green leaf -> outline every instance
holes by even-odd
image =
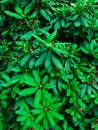
[[[33,108],[36,109],[43,109],[43,106],[40,104],[33,104]]]
[[[70,96],[71,96],[71,89],[69,87],[67,90],[67,94],[65,95]]]
[[[82,16],[81,17],[81,22],[82,20],[81,24],[85,27],[88,27],[89,23],[88,25],[88,19]]]
[[[51,113],[52,117],[59,120],[63,120],[64,118],[65,117],[57,112],[53,111],[48,111]]]
[[[9,2],[9,0],[1,0],[0,3],[5,3]]]
[[[15,7],[15,11],[19,14],[22,15],[22,10],[17,4]]]
[[[96,41],[94,40],[92,40],[90,44],[90,51],[93,51],[96,44]]]
[[[57,33],[57,30],[55,31],[51,34],[50,33],[49,41],[50,39],[50,43],[55,37]]]
[[[28,115],[27,116],[25,115],[26,116],[21,116],[17,117],[16,121],[19,122],[21,122],[27,119]]]
[[[44,51],[35,63],[35,67],[42,65],[45,60],[45,58],[47,53],[45,52]]]
[[[89,54],[89,51],[83,47],[80,47],[80,49],[81,49],[83,53],[88,54]]]
[[[7,106],[7,101],[3,99],[1,101],[1,106],[2,108],[6,108]]]
[[[47,42],[36,35],[32,33],[32,36],[38,41],[45,45],[47,44]]]
[[[94,89],[89,85],[88,84],[87,90],[87,94],[91,94],[92,93],[92,89]]]
[[[58,30],[59,29],[61,25],[60,26],[60,21],[57,21],[54,25],[54,30]]]
[[[98,106],[95,106],[93,109],[94,116],[97,117],[98,117]]]
[[[5,10],[7,11],[4,11],[6,15],[7,14],[9,16],[13,17],[17,19],[22,19],[23,17],[15,13],[13,13],[9,11]]]
[[[91,70],[89,68],[82,66],[80,66],[81,71],[86,72],[90,72]]]
[[[45,63],[45,67],[46,69],[50,66],[51,62],[51,60],[52,56],[50,51],[49,51],[46,56]]]
[[[60,108],[62,105],[62,103],[56,103],[51,105],[50,104],[49,109],[54,110]]]
[[[43,120],[43,126],[46,130],[48,127],[48,121],[46,117],[44,117]]]
[[[42,95],[41,89],[39,89],[36,93],[34,99],[34,104],[36,104],[36,105],[40,103]]]
[[[25,83],[30,86],[35,87],[36,86],[37,88],[38,85],[31,76],[27,75],[24,75]]]
[[[40,83],[40,79],[39,74],[37,70],[33,70],[32,72],[34,79],[37,83]]]
[[[45,112],[43,110],[38,116],[35,121],[37,123],[42,120],[43,116],[44,118]]]
[[[53,63],[55,66],[56,67],[60,69],[63,69],[63,67],[59,60],[58,59],[55,55],[52,55],[52,59]]]
[[[55,122],[52,116],[51,117],[51,113],[49,111],[47,112],[46,113],[47,118],[49,122],[49,124],[51,124],[53,126],[55,126]]]
[[[28,17],[29,19],[33,18],[37,16],[38,10],[34,10],[33,14],[32,14],[29,16]]]
[[[1,75],[4,80],[9,83],[11,79],[10,78],[7,74],[3,73]]]
[[[26,6],[24,10],[24,14],[26,15],[31,11],[33,4],[33,2],[32,2]]]
[[[3,94],[0,94],[0,99],[5,99],[9,96]]]
[[[83,97],[86,93],[87,86],[85,85],[82,89],[81,87],[80,96]]]
[[[21,36],[22,41],[24,39],[28,41],[32,36],[32,31],[28,31],[28,32]]]
[[[35,63],[35,59],[33,58],[31,58],[28,65],[29,69],[32,69]]]
[[[50,89],[55,88],[55,85],[54,84],[50,84],[48,83],[44,85],[45,90],[46,89]]]
[[[18,110],[14,112],[18,115],[24,115],[22,116],[26,115],[25,116],[27,115],[26,111],[22,110]],[[22,101],[21,103],[23,103]]]
[[[80,20],[76,20],[74,23],[75,27],[77,27],[81,26]]]
[[[34,94],[37,89],[38,88],[26,88],[24,89],[19,92],[20,97],[21,96],[29,96],[33,94],[33,92]]]
[[[22,59],[20,65],[22,66],[26,65],[26,64],[30,58],[30,54],[25,54]]]
[[[63,27],[64,29],[65,25],[65,20],[63,19],[61,19],[60,23],[62,28]]]
[[[40,8],[40,13],[43,17],[45,19],[49,21],[51,20],[49,15],[46,13],[44,9]]]
[[[43,88],[42,90],[42,94],[44,98],[48,100],[50,96],[50,93],[46,90]]]
[[[86,109],[86,106],[84,102],[79,98],[78,99],[78,104],[84,109]]]
[[[93,88],[96,88],[94,89],[98,90],[98,85],[96,84],[92,84]]]
[[[42,84],[43,84],[47,83],[48,79],[48,75],[45,75],[43,79],[42,80]]]
[[[15,87],[14,85],[13,90],[15,93],[19,93],[20,90],[19,89],[16,85]]]
[[[31,110],[31,113],[33,113],[33,115],[36,115],[41,113],[42,109],[35,109]]]

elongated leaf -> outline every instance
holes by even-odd
[[[28,65],[29,69],[32,69],[34,65],[35,61],[35,59],[33,58],[31,58]]]
[[[58,30],[59,29],[61,25],[60,26],[60,21],[57,21],[54,25],[54,30]]]
[[[26,15],[30,12],[32,8],[32,4],[33,2],[30,3],[30,4],[26,6],[24,10],[24,14]]]
[[[48,83],[44,85],[45,90],[46,89],[50,89],[55,88],[55,85],[53,84],[48,84]]]
[[[50,96],[50,94],[47,90],[43,89],[42,90],[42,94],[44,98],[48,100]]]
[[[46,117],[44,117],[43,120],[43,126],[46,130],[48,127],[48,121]]]
[[[57,112],[53,111],[49,111],[54,118],[59,120],[63,120],[64,118],[65,117]]]
[[[53,63],[55,66],[56,67],[60,69],[63,69],[63,67],[59,60],[57,59],[55,55],[52,55],[52,59]]]
[[[45,60],[46,54],[48,53],[44,52],[42,54],[35,63],[35,67],[42,65]]]
[[[85,86],[81,88],[80,95],[82,98],[86,93],[87,85],[85,85]]]
[[[83,101],[79,98],[78,99],[78,103],[84,110],[86,107],[86,106]]]
[[[92,89],[94,89],[89,85],[88,84],[87,90],[87,94],[91,94],[92,93]]]
[[[40,79],[39,74],[37,70],[34,70],[32,71],[34,79],[37,83],[40,83]]]
[[[22,41],[23,39],[28,40],[32,37],[32,31],[28,31],[28,32],[21,36]]]
[[[36,105],[40,103],[42,95],[41,89],[39,89],[36,93],[34,99],[34,104],[36,104]]]
[[[90,51],[93,51],[96,44],[95,40],[92,40],[90,44]]]
[[[45,45],[48,43],[36,35],[32,33],[32,36],[38,41],[44,44]]]
[[[37,89],[38,88],[26,88],[24,89],[19,92],[20,97],[21,96],[29,96],[33,94],[33,92],[34,94]]]
[[[62,105],[62,103],[57,103],[55,104],[54,104],[50,106],[49,105],[49,109],[54,110],[60,108]]]
[[[13,17],[17,19],[22,19],[22,16],[18,15],[19,14],[13,13],[12,12],[5,10],[7,11],[4,11],[7,15]]]
[[[22,14],[22,9],[17,5],[16,4],[15,9],[16,13],[23,15]]]
[[[42,80],[42,84],[43,84],[47,83],[48,79],[48,75],[45,75],[43,79]]]
[[[40,8],[40,13],[43,17],[45,19],[49,21],[51,20],[49,15],[46,13],[44,9]]]
[[[49,41],[50,39],[50,43],[55,37],[57,33],[57,30],[55,31],[51,34],[50,33]]]
[[[3,73],[1,74],[3,75],[1,75],[3,79],[7,82],[10,82],[11,79],[10,78],[7,74]]]
[[[55,122],[52,116],[51,117],[51,113],[49,111],[47,112],[46,113],[47,118],[49,122],[49,124],[51,124],[53,126],[55,126]]]
[[[82,52],[86,53],[84,54],[89,54],[89,51],[83,47],[79,48],[83,51]]]
[[[60,23],[62,28],[63,27],[64,29],[65,25],[65,20],[63,19],[61,19]]]
[[[23,66],[27,63],[30,58],[30,54],[25,54],[21,61],[20,65]]]
[[[33,115],[41,114],[39,113],[43,110],[41,109],[34,109],[30,111],[34,114]]]
[[[67,90],[67,96],[70,96],[71,94],[71,89],[69,87]]]
[[[45,63],[45,67],[46,69],[50,66],[51,62],[52,55],[51,52],[48,52],[46,56]]]
[[[32,77],[28,75],[24,75],[25,83],[30,86],[35,87],[36,86],[37,88],[38,84],[34,81],[33,77]]]
[[[92,84],[93,88],[96,88],[94,89],[98,90],[98,85],[96,84]]]
[[[42,120],[43,116],[44,118],[45,112],[43,110],[38,116],[35,121],[37,123]]]
[[[25,114],[24,116],[19,116],[16,120],[18,121],[16,122],[21,122],[27,119],[28,115],[26,116]]]
[[[10,0],[1,0],[0,3],[6,3]]]
[[[29,16],[28,17],[29,19],[33,18],[37,16],[38,10],[34,10],[34,12]]]

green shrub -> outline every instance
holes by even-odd
[[[0,130],[98,130],[98,4],[97,0],[15,0],[0,0],[0,31],[1,35],[0,40]]]

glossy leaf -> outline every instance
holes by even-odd
[[[34,94],[37,89],[38,88],[26,88],[24,89],[19,92],[20,97],[21,96],[29,96],[33,94],[33,92]]]

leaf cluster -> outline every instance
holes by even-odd
[[[0,130],[98,130],[98,4],[97,0],[21,0],[16,1],[12,0],[1,0],[0,3],[0,69]]]

